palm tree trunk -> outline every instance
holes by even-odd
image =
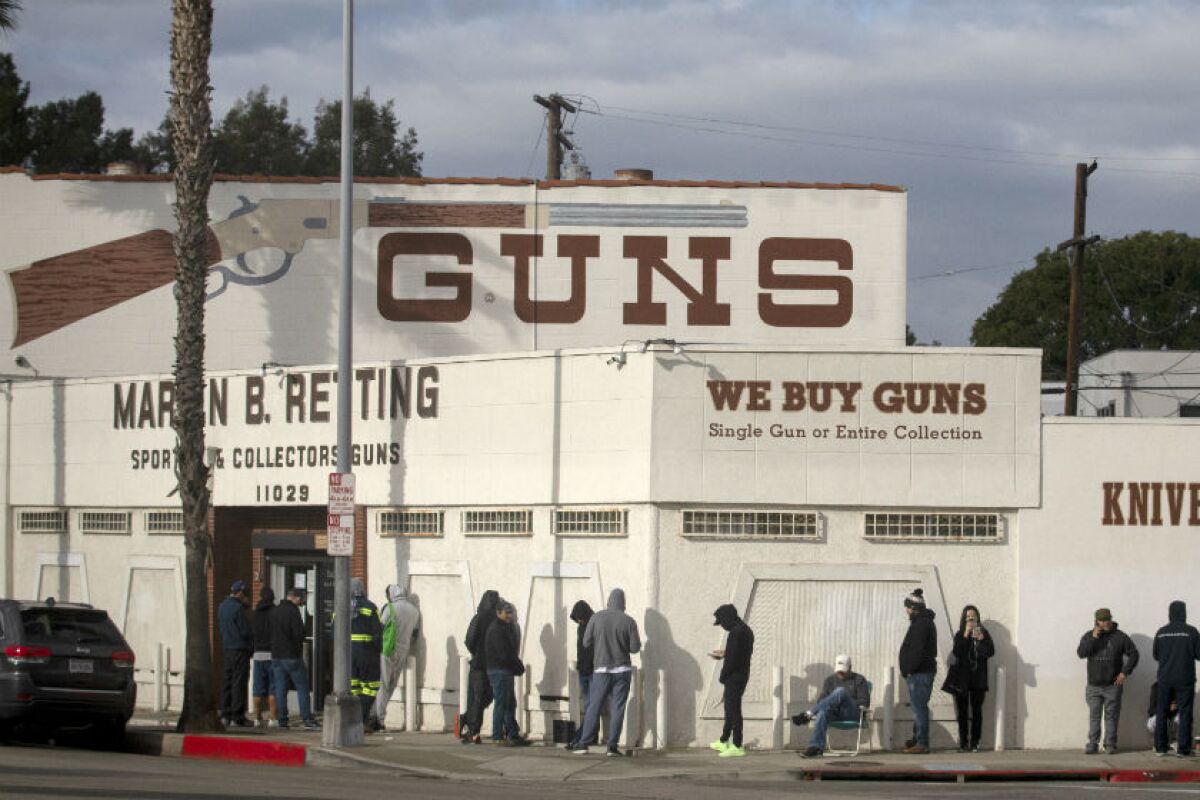
[[[170,63],[172,92],[169,112],[177,164],[174,174],[177,230],[175,235],[177,323],[174,372],[175,386],[176,471],[185,524],[186,574],[186,664],[183,707],[178,727],[182,731],[220,730],[213,688],[207,577],[211,544],[208,528],[209,489],[204,461],[205,443],[203,398],[205,341],[204,324],[208,242],[208,199],[213,173],[209,71],[213,14],[212,0],[173,0]]]

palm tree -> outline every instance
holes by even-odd
[[[204,464],[205,441],[203,399],[205,337],[204,333],[205,285],[208,268],[208,199],[214,167],[211,133],[211,91],[208,62],[211,49],[213,13],[212,0],[173,0],[170,54],[171,94],[169,112],[172,140],[177,162],[174,173],[176,229],[175,237],[177,322],[174,372],[175,386],[176,472],[185,523],[186,579],[186,664],[183,707],[177,728],[189,732],[219,730],[212,676],[207,575],[210,553],[208,471]]]
[[[16,13],[22,10],[21,0],[0,0],[0,31],[11,30],[16,28]]]

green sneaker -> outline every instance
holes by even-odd
[[[732,745],[728,742],[718,740],[713,742],[709,745],[711,749],[715,751],[719,754],[723,754]]]
[[[738,747],[731,744],[725,749],[719,753],[719,757],[743,757],[747,754],[743,747]]]

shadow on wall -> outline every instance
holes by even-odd
[[[1153,738],[1146,729],[1151,689],[1157,678],[1157,663],[1153,657],[1153,636],[1140,633],[1130,633],[1126,631],[1139,654],[1139,663],[1127,680],[1122,697],[1122,714],[1118,728],[1119,744],[1126,748],[1153,747]],[[1168,621],[1164,612],[1163,625]]]
[[[992,749],[995,743],[995,730],[997,686],[995,669],[1002,666],[1005,672],[1006,705],[1012,717],[1006,723],[1006,746],[1024,747],[1025,720],[1028,715],[1026,705],[1027,690],[1037,686],[1035,665],[1025,663],[1019,652],[1013,645],[1012,633],[1006,626],[996,620],[985,617],[982,621],[985,629],[991,636],[996,653],[990,662],[989,688],[983,715],[984,721],[981,742],[982,749]]]
[[[567,612],[560,604],[556,609],[553,625],[548,622],[542,626],[539,636],[539,644],[543,655],[542,666],[542,674],[535,683],[535,691],[540,697],[551,698],[566,697],[568,690],[567,683],[569,679],[565,664],[575,660],[574,636],[568,644],[567,623],[573,629],[577,626],[566,619]]]
[[[453,704],[456,710],[450,714],[456,713],[458,704],[459,692],[465,691],[465,687],[459,686],[459,663],[460,651],[456,636],[448,635],[445,640],[446,656],[446,667],[444,683],[444,702]]]
[[[834,666],[827,662],[815,662],[806,666],[803,675],[787,675],[786,696],[787,702],[784,709],[785,722],[784,748],[789,749],[797,748],[802,749],[808,745],[812,730],[812,727],[798,727],[790,723],[790,717],[810,709],[819,697],[825,679],[835,671]],[[882,687],[880,686],[873,691],[872,702],[877,704],[882,698]]]
[[[672,723],[668,728],[668,744],[677,743],[681,744],[695,741],[697,733],[698,701],[702,702],[703,674],[697,658],[674,643],[669,622],[658,610],[648,608],[645,612],[645,624],[642,663],[646,672],[643,676],[643,730],[660,730],[657,714],[657,698],[661,688],[658,684],[658,670],[664,670],[668,693],[667,705]]]

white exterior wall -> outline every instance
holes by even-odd
[[[1172,523],[1168,501],[1162,499],[1160,524],[1105,525],[1105,482],[1197,482],[1195,454],[1200,446],[1200,423],[1187,420],[1089,420],[1061,418],[1044,421],[1043,507],[1022,511],[1019,549],[1018,640],[1016,692],[1021,706],[1020,744],[1029,748],[1074,747],[1086,741],[1087,710],[1083,699],[1087,665],[1075,655],[1081,635],[1091,630],[1095,608],[1110,607],[1116,620],[1137,646],[1142,660],[1126,686],[1120,730],[1122,747],[1150,746],[1144,727],[1149,690],[1156,672],[1150,649],[1154,632],[1167,622],[1167,605],[1174,599],[1190,600],[1195,615],[1194,566],[1200,558],[1200,546],[1189,494],[1185,494],[1178,524]],[[1127,513],[1128,488],[1120,496],[1121,505]]]

